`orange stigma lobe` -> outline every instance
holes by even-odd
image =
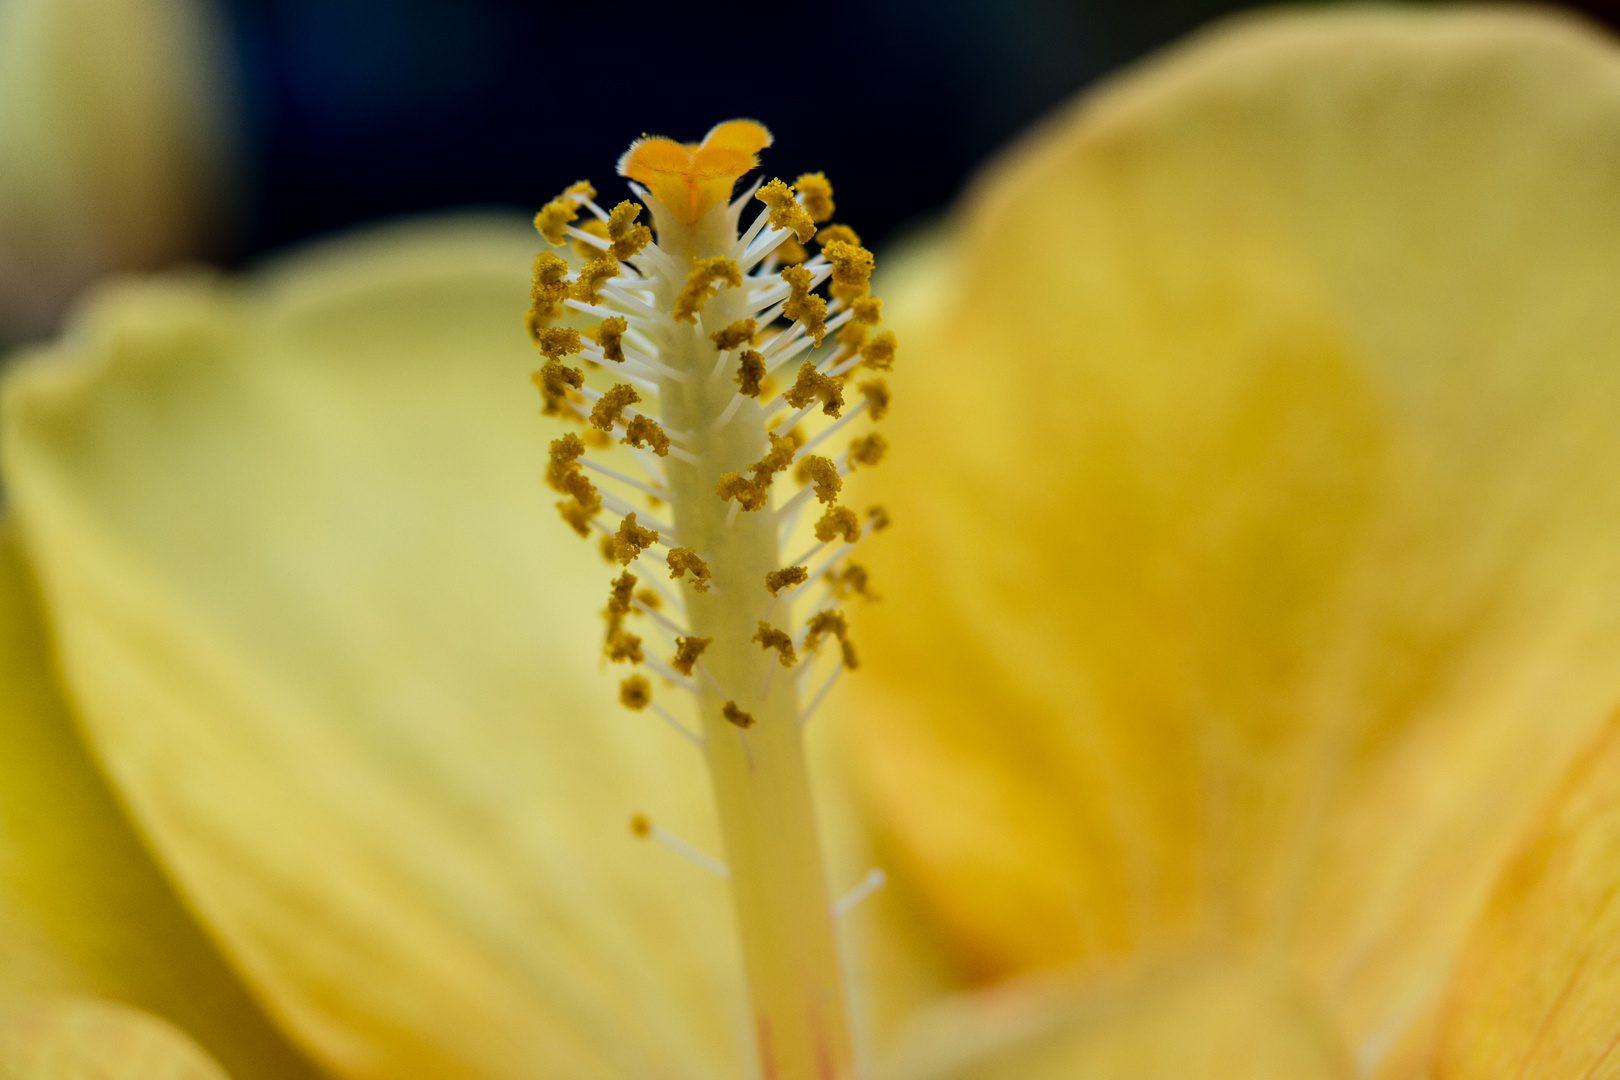
[[[684,224],[694,224],[711,205],[728,198],[737,179],[757,166],[757,153],[774,142],[769,130],[755,121],[739,119],[716,124],[699,144],[683,144],[661,136],[644,136],[634,142],[618,162],[618,173],[642,184]]]

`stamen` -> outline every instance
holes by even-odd
[[[630,820],[630,828],[633,836],[639,839],[649,839],[718,877],[725,878],[730,877],[730,869],[726,864],[652,822],[644,814],[634,814]]]
[[[882,869],[874,867],[863,877],[862,881],[848,891],[830,907],[834,918],[842,918],[864,900],[884,887],[887,882],[887,875]]]

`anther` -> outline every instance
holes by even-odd
[[[826,300],[811,293],[813,273],[804,266],[791,266],[781,271],[780,276],[790,286],[790,297],[783,303],[782,312],[786,318],[802,323],[808,336],[819,346],[826,332]]]
[[[886,508],[879,504],[874,504],[866,511],[873,533],[882,531],[892,525],[892,520]]]
[[[713,638],[678,636],[676,640],[676,652],[671,661],[671,667],[687,676],[693,676],[693,666],[712,642]]]
[[[623,519],[615,535],[616,547],[616,556],[621,565],[628,566],[643,550],[657,543],[659,536],[657,531],[639,527],[636,522],[636,512],[629,512]]]
[[[801,203],[812,221],[818,224],[828,221],[834,212],[835,207],[832,186],[822,172],[802,174],[796,178],[794,185],[798,192]]]
[[[819,372],[813,362],[806,360],[801,364],[794,385],[781,396],[796,409],[807,408],[812,401],[818,400],[822,402],[824,414],[838,418],[844,403],[841,382]]]
[[[751,318],[737,320],[723,329],[709,335],[716,349],[723,352],[740,346],[751,341],[757,329],[756,320]]]
[[[749,349],[742,353],[738,372],[735,379],[739,387],[738,394],[747,397],[757,397],[761,394],[766,373],[765,363],[761,353],[757,350]]]
[[[617,276],[620,272],[620,263],[611,257],[603,257],[591,260],[581,269],[570,291],[572,298],[585,303],[594,304],[598,302],[598,293],[604,282]]]
[[[896,337],[892,331],[885,331],[871,339],[859,350],[863,365],[874,370],[887,371],[892,369],[897,348]]]
[[[713,257],[697,260],[684,285],[674,301],[672,315],[674,320],[695,323],[697,315],[707,301],[716,294],[721,283],[734,287],[742,285],[741,272],[734,260],[722,257]]]
[[[800,584],[807,580],[808,572],[807,566],[798,565],[767,572],[764,576],[765,585],[771,596],[775,597],[785,588]]]
[[[722,715],[725,720],[742,730],[746,730],[755,725],[755,718],[749,713],[740,709],[734,701],[727,700],[722,707]]]
[[[610,213],[606,225],[606,234],[613,242],[612,253],[616,260],[626,261],[643,250],[653,237],[649,227],[635,223],[643,207],[626,199],[617,204]]]
[[[619,697],[620,703],[633,711],[640,711],[646,708],[652,701],[650,684],[647,679],[638,674],[621,681]]]
[[[816,496],[823,504],[832,504],[836,499],[841,489],[842,483],[838,470],[830,459],[817,455],[807,455],[799,464],[796,474],[801,483],[811,483]]]
[[[689,571],[692,575],[692,588],[699,593],[708,592],[708,584],[711,574],[707,564],[692,548],[679,547],[668,550],[666,558],[672,580],[680,579]]]
[[[868,295],[854,299],[851,305],[852,310],[857,321],[869,326],[878,324],[881,320],[882,299]]]
[[[538,341],[539,330],[564,314],[563,301],[567,298],[569,289],[566,278],[569,272],[568,264],[553,252],[543,251],[536,255],[531,284],[531,306],[525,319],[531,335]]]
[[[858,465],[869,467],[879,464],[883,459],[888,449],[888,443],[880,433],[874,432],[851,441],[848,460],[851,471]]]
[[[636,448],[650,448],[657,455],[661,457],[667,456],[671,450],[671,440],[658,423],[645,415],[637,414],[627,422],[625,436],[619,441]]]
[[[794,198],[792,188],[780,179],[774,179],[760,187],[755,197],[768,206],[769,222],[773,227],[793,230],[800,243],[808,242],[816,233],[816,226],[810,215]]]
[[[621,383],[615,385],[598,399],[589,416],[590,425],[604,432],[610,432],[620,419],[620,415],[624,409],[642,400],[632,385]]]
[[[757,632],[749,641],[760,644],[765,651],[776,650],[781,667],[791,667],[797,660],[792,638],[789,634],[760,619]]]
[[[814,533],[818,540],[829,542],[840,536],[848,543],[852,543],[859,539],[861,534],[861,525],[855,512],[843,506],[835,506],[828,509],[816,523]]]
[[[833,266],[831,291],[835,297],[852,300],[867,293],[874,262],[872,253],[859,245],[840,240],[833,240],[822,246],[822,253]]]
[[[608,612],[622,616],[629,614],[632,609],[632,602],[634,598],[634,589],[638,579],[627,570],[612,582],[608,606]]]
[[[885,381],[881,377],[858,383],[857,389],[867,400],[871,417],[875,421],[880,421],[887,415],[892,401],[891,394]]]

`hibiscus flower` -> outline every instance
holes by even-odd
[[[898,256],[878,290],[904,345],[882,467],[847,478],[852,497],[884,499],[896,524],[864,559],[880,602],[851,609],[862,662],[806,730],[833,893],[882,864],[893,885],[840,920],[858,1053],[878,1076],[1600,1076],[1614,1070],[1620,750],[1605,720],[1620,695],[1617,507],[1620,57],[1605,39],[1545,13],[1350,11],[1245,19],[1123,77],[1034,133],[995,164],[941,234]],[[612,704],[624,669],[598,670],[605,563],[556,520],[542,480],[556,426],[535,418],[524,310],[535,238],[523,223],[466,219],[386,229],[295,254],[244,279],[169,276],[106,288],[60,341],[19,362],[4,393],[4,681],[0,688],[0,987],[0,1061],[43,1077],[86,1062],[112,1075],[419,1077],[748,1077],[758,1048],[728,882],[631,835],[636,811],[703,852],[727,853],[700,758],[670,725]]]

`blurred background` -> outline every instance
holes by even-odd
[[[468,205],[534,208],[566,183],[586,176],[618,198],[612,165],[629,140],[645,131],[694,140],[718,119],[748,115],[768,123],[779,139],[765,167],[786,177],[823,168],[836,185],[840,214],[873,246],[947,204],[985,157],[1057,103],[1111,71],[1219,17],[1253,5],[1229,0],[826,0],[822,3],[551,3],[544,0],[0,0],[0,344],[50,335],[73,296],[101,273],[199,258],[236,266],[300,240],[379,217]],[[1594,20],[1620,25],[1620,0],[1575,5]]]

